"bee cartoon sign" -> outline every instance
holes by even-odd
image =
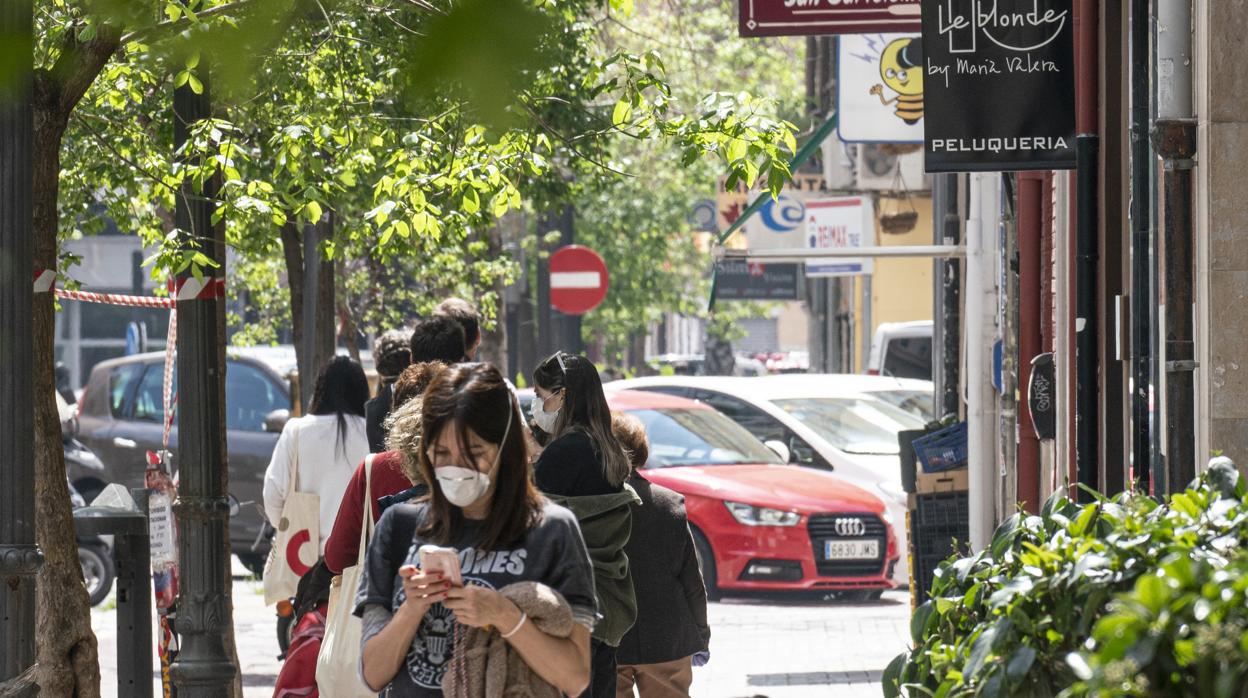
[[[843,142],[887,143],[922,143],[924,138],[924,60],[922,36],[912,34],[877,34],[842,36],[838,38],[838,90],[837,105],[839,117],[838,135]]]

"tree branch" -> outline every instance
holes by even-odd
[[[134,30],[122,36],[121,41],[122,45],[137,41],[141,42],[161,38],[166,34],[171,34],[208,19],[221,15],[246,9],[253,4],[258,4],[261,0],[235,0],[235,1],[197,12],[194,19],[184,15],[176,20],[166,21]]]

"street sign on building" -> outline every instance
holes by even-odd
[[[872,200],[867,197],[838,197],[808,201],[805,205],[805,224],[806,248],[824,250],[848,250],[874,245],[874,209]],[[873,260],[869,258],[855,258],[847,257],[807,262],[806,277],[849,276],[873,273]]]
[[[721,301],[736,300],[796,300],[798,296],[798,265],[790,263],[774,263],[764,264],[735,259],[716,262],[716,298]]]
[[[923,143],[924,74],[922,37],[917,34],[875,34],[838,37],[837,87],[838,138],[842,141],[852,143]]]
[[[745,223],[742,229],[746,246],[751,250],[774,249],[790,249],[804,246],[805,200],[827,195],[827,187],[822,174],[796,173],[777,198],[773,200],[769,193],[757,190],[747,190],[742,183],[732,190],[726,189],[726,177],[720,177],[718,187],[718,220],[720,231],[727,230],[756,197],[765,197],[763,207]],[[741,241],[729,240],[727,247],[733,247]]]
[[[1075,109],[1072,0],[932,0],[923,2],[925,160],[927,172],[996,171],[1072,169],[1075,165]]]
[[[915,0],[739,0],[739,32],[742,37],[847,34],[879,32],[918,32],[920,27],[920,1]]]
[[[570,245],[561,248],[552,255],[549,262],[551,304],[556,310],[569,315],[582,315],[597,307],[605,298],[608,289],[609,277],[605,263],[601,257],[591,249],[580,245]]]

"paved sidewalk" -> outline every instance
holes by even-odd
[[[695,670],[693,698],[877,698],[881,696],[880,677],[887,664],[907,646],[909,610],[908,594],[890,591],[879,603],[855,603],[778,598],[734,599],[711,605],[709,613],[713,634],[710,665]],[[246,698],[269,698],[279,669],[274,611],[264,606],[261,583],[245,578],[239,569],[234,583],[235,627]],[[110,601],[92,611],[92,623],[99,639],[104,698],[117,698],[115,663],[116,651],[115,612]]]

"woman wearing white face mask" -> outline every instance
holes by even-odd
[[[535,423],[552,438],[535,464],[536,485],[558,503],[569,508],[577,516],[586,543],[593,552],[596,591],[603,618],[593,633],[592,683],[584,698],[613,698],[616,690],[616,649],[636,618],[636,603],[628,559],[624,549],[631,535],[632,505],[639,501],[635,492],[624,482],[631,471],[630,461],[612,431],[611,416],[596,367],[586,357],[557,352],[533,371],[536,398],[531,409]]]
[[[429,496],[416,504],[395,505],[380,519],[368,551],[357,611],[364,619],[361,671],[368,686],[389,696],[441,696],[444,676],[457,658],[457,646],[472,627],[500,637],[543,683],[571,696],[580,693],[589,682],[589,635],[597,619],[591,564],[574,517],[565,509],[549,502],[534,488],[517,407],[498,369],[484,364],[468,364],[445,370],[423,394],[423,441],[419,467],[425,481],[433,483]],[[509,587],[533,581],[555,591],[571,612],[571,632],[565,636],[548,633],[507,596]],[[456,587],[436,574],[419,571],[419,548],[427,543],[456,549],[464,584]]]

